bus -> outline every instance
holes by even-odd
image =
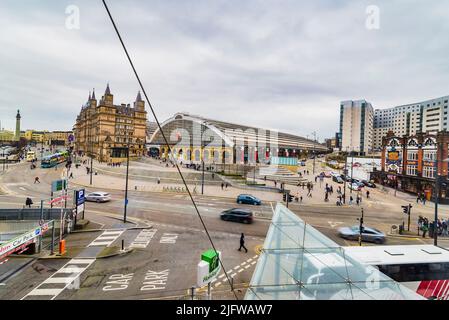
[[[345,247],[345,253],[349,256],[359,261],[364,264],[373,266],[387,276],[398,282],[427,299],[448,300],[449,296],[449,250],[432,245],[406,245],[396,246],[379,246]]]
[[[26,155],[26,159],[28,162],[32,162],[32,161],[36,160],[36,155],[34,151],[28,151]]]
[[[60,152],[44,157],[41,162],[41,167],[44,168],[50,168],[55,166],[60,163],[64,162],[68,160],[69,155],[68,151],[62,151],[64,152]]]

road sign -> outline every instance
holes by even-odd
[[[61,203],[63,201],[67,200],[68,196],[64,195],[65,196],[61,196],[50,201],[49,200],[49,204],[54,204]]]
[[[85,189],[81,189],[76,191],[76,205],[78,206],[84,203],[85,201]]]
[[[202,287],[207,284],[213,281],[217,276],[221,270],[221,265],[219,261],[221,258],[221,252],[211,249],[204,252],[201,256],[201,260],[197,266],[197,283],[198,287]]]
[[[52,187],[51,191],[53,192],[62,191],[63,189],[67,189],[67,179],[63,179],[59,180],[56,180],[52,182]]]

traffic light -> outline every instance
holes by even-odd
[[[408,206],[401,206],[403,210],[403,212],[404,214],[408,214]]]
[[[293,196],[290,194],[288,194],[288,202],[292,202],[293,200]]]
[[[283,201],[286,202],[287,200],[287,195],[285,192],[283,195]]]

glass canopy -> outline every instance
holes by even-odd
[[[346,255],[343,248],[306,223],[282,204],[278,204],[275,211],[262,251],[245,297],[246,300],[406,300],[423,299],[420,295],[401,285],[371,266],[364,265]]]

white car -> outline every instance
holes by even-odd
[[[105,192],[93,192],[88,194],[85,196],[86,201],[98,202],[97,203],[103,202],[107,202],[111,200],[111,197],[109,193]]]

